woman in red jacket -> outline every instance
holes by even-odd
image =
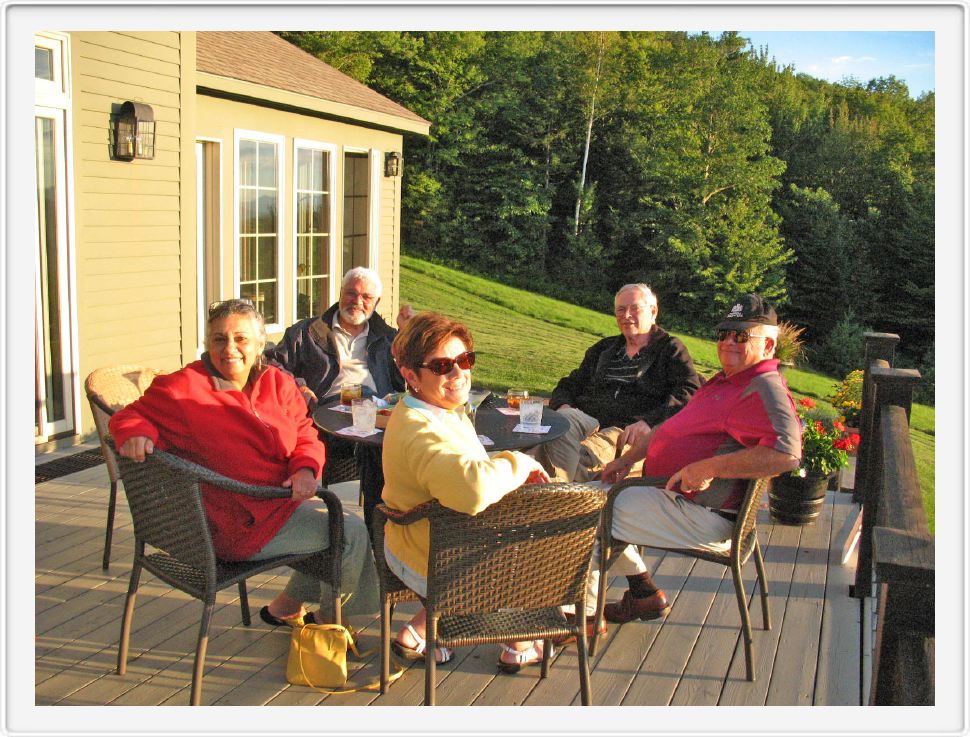
[[[291,488],[292,499],[257,499],[209,486],[203,486],[203,501],[217,557],[224,560],[257,560],[288,553],[317,551],[329,546],[327,507],[315,494],[326,454],[292,377],[260,361],[266,338],[264,320],[249,300],[234,299],[212,305],[207,318],[206,355],[176,372],[157,377],[142,398],[113,415],[109,425],[121,455],[139,462],[157,446],[244,483]],[[342,560],[343,579],[354,592],[343,611],[347,614],[372,613],[378,609],[376,574],[365,525],[358,516],[344,514],[345,548]],[[304,610],[304,602],[320,601],[323,609],[332,593],[316,579],[295,571],[285,589],[259,614],[266,623],[280,626],[288,618],[306,616],[306,621],[317,621]]]

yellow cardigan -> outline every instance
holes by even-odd
[[[386,429],[383,447],[383,466],[385,481],[382,497],[385,504],[396,510],[405,511],[434,499],[442,505],[473,516],[524,483],[531,472],[542,468],[538,462],[523,453],[505,450],[489,457],[478,438],[472,423],[465,415],[462,407],[449,411],[433,407],[408,394],[393,410]],[[429,551],[429,520],[420,520],[408,526],[387,523],[385,527],[385,544],[396,557],[417,573],[426,576]]]

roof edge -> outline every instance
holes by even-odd
[[[265,107],[300,113],[360,126],[392,132],[405,132],[429,136],[431,123],[418,116],[417,120],[388,113],[380,112],[344,103],[340,103],[247,81],[199,71],[196,76],[196,93],[235,100]]]

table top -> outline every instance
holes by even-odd
[[[551,427],[548,433],[541,434],[513,432],[513,428],[519,423],[519,415],[506,415],[498,411],[497,407],[507,407],[504,399],[492,396],[486,406],[478,408],[475,423],[478,434],[488,436],[495,444],[486,446],[486,451],[517,450],[528,449],[550,441],[563,435],[569,427],[568,421],[563,415],[544,406],[542,424]],[[325,432],[350,441],[372,446],[379,447],[383,445],[384,431],[364,437],[341,434],[337,431],[352,425],[352,418],[350,413],[335,411],[327,406],[317,408],[313,413],[313,419],[317,427]]]

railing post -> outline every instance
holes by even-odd
[[[871,423],[863,442],[867,449],[865,471],[862,482],[862,495],[863,515],[855,582],[852,593],[857,598],[864,598],[870,595],[872,582],[872,531],[877,522],[882,491],[883,449],[878,430],[882,407],[891,405],[900,406],[906,411],[907,422],[910,415],[913,388],[920,379],[919,371],[911,369],[895,369],[876,366],[867,369],[867,380],[871,380],[873,397],[870,416],[866,419]]]
[[[867,332],[864,336],[865,341],[864,352],[864,374],[862,408],[859,426],[861,439],[857,453],[853,497],[853,503],[865,503],[865,486],[868,476],[868,458],[869,448],[872,444],[874,428],[873,421],[875,388],[871,378],[871,369],[874,362],[885,362],[885,366],[891,367],[893,362],[895,347],[901,340],[897,334]]]

